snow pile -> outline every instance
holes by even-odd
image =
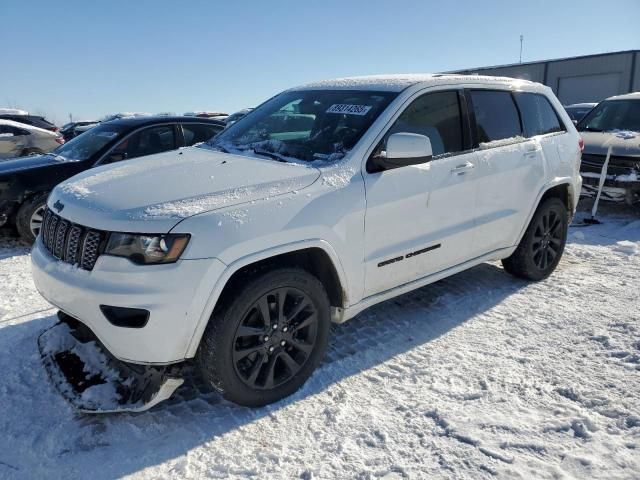
[[[354,168],[343,165],[334,167],[323,169],[322,180],[324,184],[332,188],[336,189],[344,187],[349,184],[356,172]]]
[[[625,241],[620,241],[616,243],[615,250],[622,253],[629,255],[637,255],[640,251],[640,244],[637,242],[628,241],[624,240]]]

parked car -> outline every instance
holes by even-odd
[[[591,109],[597,105],[597,103],[580,103],[569,105],[564,107],[569,116],[574,123],[579,122]]]
[[[72,176],[93,167],[176,149],[209,139],[224,127],[223,123],[206,119],[177,117],[131,117],[102,123],[45,155],[32,156],[0,162],[0,226],[9,221],[15,224],[22,238],[31,243],[40,231],[47,197],[54,186]],[[137,176],[136,182],[142,178]]]
[[[577,128],[584,140],[584,150],[580,169],[583,179],[583,195],[595,196],[598,190],[603,167],[610,147],[611,152],[601,197],[606,200],[624,202],[631,204],[640,201],[640,92],[636,92],[609,98],[600,103],[578,123]]]
[[[22,123],[0,119],[0,160],[15,157],[45,153],[53,150],[65,142],[62,136],[57,133],[35,127]]]
[[[241,119],[241,118],[245,116],[253,110],[253,108],[246,108],[233,113],[224,119],[225,123],[229,126]]]
[[[9,120],[17,122],[53,132],[57,132],[59,129],[52,123],[47,120],[41,116],[18,114],[0,114],[0,120]]]
[[[87,129],[82,127],[92,127],[100,123],[98,120],[84,120],[78,121],[70,122],[61,127],[60,132],[63,136],[66,142],[75,137]]]
[[[194,360],[206,381],[230,401],[249,406],[265,405],[294,393],[320,364],[327,346],[331,321],[344,322],[370,306],[489,260],[501,260],[507,272],[532,281],[549,277],[560,260],[580,189],[580,138],[572,122],[549,88],[530,82],[497,77],[428,75],[339,79],[288,90],[271,99],[200,147],[140,159],[134,164],[108,166],[81,174],[57,186],[48,199],[44,225],[32,252],[34,283],[45,298],[62,310],[60,322],[38,340],[49,375],[70,403],[85,411],[143,410],[166,398],[182,383],[182,366]],[[88,359],[109,358],[103,366]]]

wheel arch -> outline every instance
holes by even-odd
[[[532,219],[534,214],[542,202],[548,198],[554,197],[561,199],[566,206],[570,221],[570,223],[574,213],[574,203],[576,194],[573,190],[571,179],[567,178],[558,178],[544,186],[539,193],[533,207],[530,211],[521,229],[515,245],[518,245],[521,241]]]
[[[273,248],[243,257],[229,264],[214,286],[204,309],[201,315],[187,350],[186,357],[191,358],[195,355],[206,327],[216,308],[222,308],[230,297],[230,293],[249,276],[278,267],[300,267],[317,277],[326,289],[332,307],[341,311],[349,304],[347,282],[344,270],[338,256],[332,246],[324,240],[310,240]]]

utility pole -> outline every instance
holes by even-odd
[[[523,40],[524,38],[522,34],[520,36],[520,50],[519,63],[522,63],[522,58],[523,44]]]

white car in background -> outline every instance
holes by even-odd
[[[0,159],[12,158],[34,154],[39,154],[48,153],[64,143],[64,138],[58,133],[9,120],[0,119]]]
[[[487,261],[502,260],[506,272],[525,279],[542,280],[552,273],[560,261],[581,188],[580,171],[581,138],[551,89],[533,82],[495,77],[448,75],[408,75],[338,79],[291,89],[273,97],[200,147],[186,148],[86,171],[57,186],[49,196],[44,221],[31,255],[35,285],[44,297],[61,310],[61,322],[39,337],[40,350],[52,380],[72,404],[84,411],[143,410],[170,396],[183,381],[184,369],[194,358],[205,380],[230,401],[254,407],[277,401],[297,390],[321,362],[328,342],[331,322],[344,322],[368,307]],[[111,359],[101,366],[94,359]]]

